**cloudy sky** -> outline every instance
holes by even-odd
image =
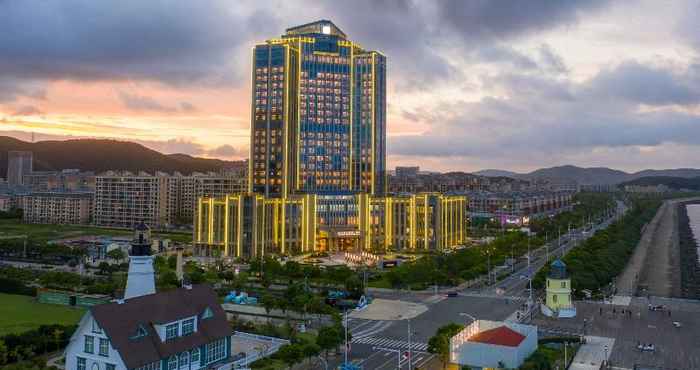
[[[38,140],[95,137],[134,140],[159,151],[238,160],[247,156],[250,94],[250,54],[253,43],[281,35],[287,27],[320,19],[330,19],[365,48],[384,51],[389,61],[388,138],[389,166],[415,164],[431,170],[472,170],[495,168],[523,171],[553,165],[607,166],[627,170],[650,168],[700,167],[700,1],[553,1],[445,0],[430,2],[417,0],[291,1],[88,1],[84,0],[40,1],[0,0],[0,133],[28,140],[32,131]]]

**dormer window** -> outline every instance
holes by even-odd
[[[179,323],[175,323],[166,326],[166,340],[170,340],[175,338],[178,337],[179,333]]]
[[[130,337],[130,339],[138,339],[147,336],[148,334],[147,330],[142,326],[144,325],[139,325],[136,332],[133,336]]]
[[[95,333],[101,333],[101,330],[96,320],[92,320],[92,332]]]
[[[203,320],[206,319],[213,317],[213,311],[210,309],[212,308],[207,307],[202,314],[202,318]]]
[[[192,334],[194,331],[194,319],[187,319],[182,322],[182,335],[184,336]]]

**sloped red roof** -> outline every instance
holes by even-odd
[[[519,346],[522,341],[527,337],[513,330],[506,326],[501,326],[499,327],[481,332],[469,338],[469,341],[497,345],[515,347]]]

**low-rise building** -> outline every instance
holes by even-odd
[[[232,329],[218,300],[216,292],[208,285],[187,285],[170,291],[156,292],[150,244],[150,230],[145,224],[141,223],[136,226],[132,245],[125,297],[114,302],[91,306],[81,319],[65,350],[65,368],[81,370],[139,370],[230,369],[233,362],[231,354]]]
[[[91,220],[93,194],[88,192],[37,192],[19,196],[18,201],[18,207],[23,210],[22,219],[24,223],[43,224],[89,224]]]
[[[463,368],[476,369],[515,369],[520,367],[527,358],[536,351],[538,344],[538,336],[537,327],[509,322],[482,320],[476,320],[469,325],[459,333],[450,339],[450,362]]]
[[[294,254],[325,251],[446,250],[463,244],[466,239],[466,197],[459,195],[424,193],[386,196],[372,196],[368,194],[342,195],[294,195],[284,198],[270,198],[257,194],[233,194],[222,197],[199,199],[193,240],[198,253],[203,254],[216,250],[226,257],[254,257],[267,253]]]
[[[469,216],[473,219],[491,219],[503,225],[512,225],[516,226],[527,225],[531,219],[553,215],[571,208],[573,196],[573,192],[554,192],[544,191],[522,192],[492,192],[481,191],[466,193],[469,200]]]

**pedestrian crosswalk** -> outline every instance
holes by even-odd
[[[392,325],[392,321],[369,320],[365,320],[353,319],[348,322],[349,328],[352,334],[353,338],[357,338],[371,336],[379,333],[385,330]]]
[[[361,337],[359,338],[353,338],[351,343],[365,344],[378,347],[383,347],[395,349],[408,349],[408,342],[404,340],[398,340],[389,338],[379,337]],[[411,342],[411,350],[420,351],[427,351],[428,347],[428,343],[416,342]]]

